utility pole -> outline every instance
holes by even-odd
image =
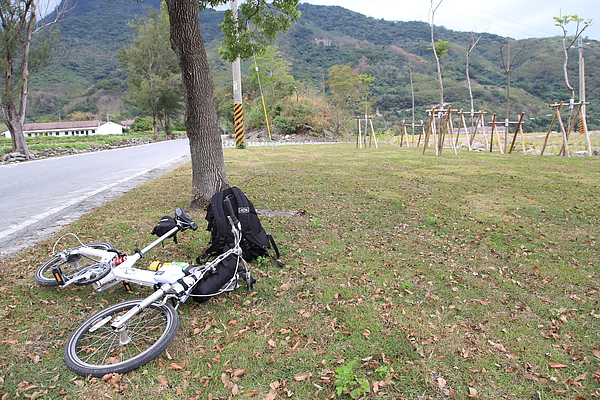
[[[583,41],[581,35],[578,39],[579,61],[579,87],[581,107],[580,116],[581,125],[580,126],[580,133],[582,129],[586,136],[587,145],[588,151],[587,155],[590,156],[592,155],[592,147],[590,139],[587,125],[586,102],[585,74],[585,62],[583,54]]]
[[[241,75],[241,61],[239,57],[232,63],[233,75],[233,91],[234,113],[234,126],[236,147],[241,148],[244,144],[244,130],[243,111],[242,98]],[[233,17],[237,24],[238,12],[237,0],[231,0],[230,4]]]
[[[585,62],[583,54],[583,43],[581,35],[578,39],[579,61],[579,85],[580,101],[582,102],[581,115],[582,120],[586,120],[586,108],[585,101],[586,103],[585,82]]]

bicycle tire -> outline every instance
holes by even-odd
[[[151,361],[162,353],[174,339],[179,327],[179,316],[176,310],[169,304],[159,305],[155,303],[144,309],[130,320],[126,325],[127,337],[130,343],[120,344],[120,333],[115,331],[110,325],[115,316],[126,312],[141,302],[142,298],[123,302],[109,307],[95,314],[79,326],[73,333],[66,343],[64,358],[68,368],[79,375],[101,377],[109,373],[127,373]],[[111,319],[92,332],[90,330],[94,324],[106,318]]]
[[[52,273],[52,266],[57,265],[62,269],[63,273],[67,278],[90,265],[97,263],[100,260],[89,259],[90,262],[83,265],[78,262],[84,257],[73,257],[64,262],[59,256],[54,256],[37,269],[34,275],[35,280],[38,285],[49,287],[59,285]],[[85,246],[105,250],[115,250],[111,244],[102,242],[94,242],[68,249],[71,251]]]

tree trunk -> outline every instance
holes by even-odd
[[[444,108],[444,98],[443,81],[441,67],[440,58],[437,51],[435,44],[434,33],[434,19],[435,13],[438,7],[439,7],[443,0],[440,0],[437,5],[438,6],[433,7],[433,0],[431,0],[430,10],[431,18],[430,24],[431,44],[433,52],[435,57],[437,70],[437,74],[439,85],[440,104],[440,108]]]
[[[12,137],[12,151],[25,155],[27,159],[31,158],[24,135],[23,128],[27,102],[29,70],[29,54],[32,36],[36,20],[36,6],[35,1],[29,0],[23,6],[22,19],[16,28],[9,25],[3,26],[5,39],[8,43],[12,36],[20,37],[21,51],[20,82],[14,80],[13,69],[16,62],[15,56],[7,44],[3,54],[5,67],[4,85],[5,87],[2,108],[3,117]],[[16,104],[18,95],[18,105]]]
[[[153,140],[156,141],[158,140],[158,112],[156,108],[154,107],[152,110],[153,117],[152,115],[153,121]]]
[[[20,121],[19,116],[12,115],[4,121],[5,122],[11,134],[12,140],[12,151],[25,155],[29,159],[32,157],[27,146],[23,130],[23,125]]]
[[[181,70],[186,102],[186,124],[187,134],[189,139],[192,165],[192,174],[193,196],[191,206],[194,209],[207,205],[213,195],[228,186],[221,140],[218,128],[218,122],[214,100],[214,93],[205,49],[203,43],[200,29],[198,0],[166,0],[170,21],[170,33],[171,45],[178,57]]]

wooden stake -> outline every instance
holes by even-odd
[[[559,105],[550,105],[550,107],[554,107],[556,106],[557,108],[555,111],[555,113],[547,132],[541,152],[541,155],[543,155],[546,147],[547,145],[548,139],[554,125],[558,117],[558,112],[562,107],[564,103],[562,101]]]
[[[523,150],[525,155],[525,147],[524,140],[522,132],[522,124],[523,118],[525,114],[523,111],[520,115],[515,132],[513,136],[513,141],[512,139],[511,145],[508,151],[508,154],[512,154],[516,140],[517,135],[520,130],[523,146]]]
[[[376,148],[378,149],[378,145],[374,130],[373,124],[372,122],[373,118],[371,117],[372,118],[368,118],[368,120],[370,124],[371,132],[371,136]],[[369,141],[369,148],[371,145],[371,138]]]

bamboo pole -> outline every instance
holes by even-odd
[[[371,116],[368,120],[370,125],[371,131],[371,136],[376,148],[378,149],[378,145],[372,121],[373,119]],[[369,148],[371,145],[371,138],[369,142]],[[365,129],[366,131],[366,128]]]
[[[550,133],[551,133],[553,126],[556,122],[558,115],[557,110],[555,110],[554,116],[548,129],[545,138],[543,146],[541,151],[541,155],[543,155],[545,151]],[[550,107],[557,107],[557,109],[561,109],[564,104],[562,101],[560,104],[550,105]]]
[[[405,135],[407,135],[406,126],[406,118],[404,118],[402,124],[401,131],[400,148],[401,146],[402,148]]]
[[[425,152],[428,146],[429,140],[430,135],[432,130],[432,126],[434,123],[434,117],[435,119],[434,112],[434,108],[433,108],[429,111],[430,117],[424,137],[424,143],[423,154],[425,154]]]
[[[568,145],[568,136],[565,129],[561,114],[560,115],[560,110],[558,107],[556,111],[563,138],[563,146],[561,150],[567,157],[568,158],[570,158],[570,155]],[[560,103],[563,104],[563,102]]]
[[[358,127],[358,133],[356,147],[360,149],[362,148],[361,128],[360,118],[356,118]]]
[[[494,133],[496,125],[496,113],[494,113],[492,117],[492,128],[489,146],[489,151],[492,152],[493,148],[493,141]]]
[[[512,152],[514,148],[516,140],[516,138],[520,130],[522,132],[521,128],[523,119],[525,113],[523,112],[522,112],[519,117],[515,131],[511,144],[508,151],[508,154],[512,154]],[[521,135],[523,144],[523,149],[525,154],[525,148],[523,140],[524,139],[522,133]]]
[[[456,146],[458,146],[460,137],[461,129],[464,125],[465,129],[465,135],[467,146],[469,151],[472,151],[471,141],[469,133],[469,129],[468,129],[464,115],[464,110],[461,109],[459,113],[460,117],[459,122],[459,126],[457,132],[456,142]]]

